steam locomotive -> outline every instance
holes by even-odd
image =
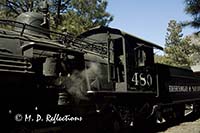
[[[61,132],[70,128],[77,129],[76,124],[81,129],[89,128],[92,132],[118,132],[127,127],[133,127],[142,125],[147,121],[153,121],[159,123],[172,120],[173,118],[180,119],[184,117],[187,108],[191,107],[193,112],[198,113],[200,108],[200,77],[196,76],[192,70],[169,66],[162,64],[158,64],[154,62],[154,49],[158,49],[162,50],[162,47],[117,29],[101,26],[89,30],[75,37],[70,34],[60,33],[49,30],[49,23],[47,20],[46,15],[33,12],[27,12],[20,15],[16,21],[4,20],[0,20],[1,25],[7,28],[0,28],[0,75],[1,95],[7,95],[5,100],[8,113],[8,118],[9,132]],[[53,114],[57,116],[51,119],[50,118]],[[53,121],[59,121],[58,124]],[[45,119],[41,119],[44,115]]]

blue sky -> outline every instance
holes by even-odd
[[[168,22],[173,19],[177,21],[178,22],[186,20],[191,20],[191,16],[185,13],[184,10],[185,5],[184,4],[184,0],[108,0],[108,4],[107,11],[113,15],[115,19],[111,22],[109,26],[111,27],[120,29],[126,32],[155,43],[161,46],[164,46],[165,42],[165,38],[167,30]],[[197,30],[194,29],[189,27],[183,29],[183,35],[187,35],[191,34]]]

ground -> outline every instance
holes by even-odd
[[[188,122],[184,122],[178,125],[171,127],[170,126],[167,130],[160,132],[157,133],[200,133],[200,118],[194,121]]]

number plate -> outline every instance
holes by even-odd
[[[144,86],[148,87],[151,87],[153,83],[153,79],[151,74],[147,73],[141,73],[135,72],[133,75],[132,80],[131,80],[134,86],[139,86],[146,87]]]
[[[156,87],[155,89],[155,76],[154,76],[152,71],[138,70],[140,71],[137,71],[133,72],[129,80],[129,88],[130,90],[141,91],[155,91]]]

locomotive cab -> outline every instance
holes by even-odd
[[[115,91],[153,91],[153,88],[151,88],[153,83],[152,74],[150,69],[149,71],[149,66],[153,65],[154,61],[153,47],[147,45],[143,42],[137,42],[137,40],[131,36],[124,33],[124,36],[121,37],[116,39],[111,39],[111,46],[113,50],[111,54],[109,54],[110,58],[108,62],[110,62],[111,79],[115,82]],[[148,89],[145,88],[150,88]]]
[[[161,47],[149,42],[116,29],[105,27],[100,26],[90,30],[80,35],[83,40],[94,44],[98,46],[102,49],[102,48],[106,48],[107,50],[102,58],[104,60],[104,64],[100,63],[96,60],[97,64],[103,65],[106,67],[99,67],[99,71],[104,73],[102,78],[100,80],[100,90],[101,92],[105,91],[105,85],[110,83],[110,86],[106,88],[106,91],[115,92],[119,93],[120,92],[140,93],[143,92],[147,93],[147,92],[156,94],[155,85],[155,78],[153,75],[153,69],[152,67],[154,63],[154,55],[153,48],[162,49]],[[101,85],[101,80],[104,80],[103,84]],[[95,57],[99,57],[98,55]]]
[[[93,82],[88,81],[91,87],[89,91],[87,91],[88,97],[95,103],[97,112],[102,112],[103,118],[106,113],[110,111],[109,118],[104,118],[108,121],[118,121],[117,118],[123,121],[123,126],[134,126],[139,123],[150,117],[153,111],[153,107],[157,98],[159,92],[157,88],[157,79],[154,64],[154,48],[161,49],[162,51],[162,47],[126,33],[116,29],[105,27],[100,26],[87,31],[79,36],[82,40],[82,42],[86,42],[92,45],[89,50],[94,53],[87,53],[88,51],[86,49],[87,56],[84,57],[86,65],[91,62],[97,64],[98,80],[98,84],[97,88],[92,86]],[[105,125],[102,123],[105,127],[109,125]]]

